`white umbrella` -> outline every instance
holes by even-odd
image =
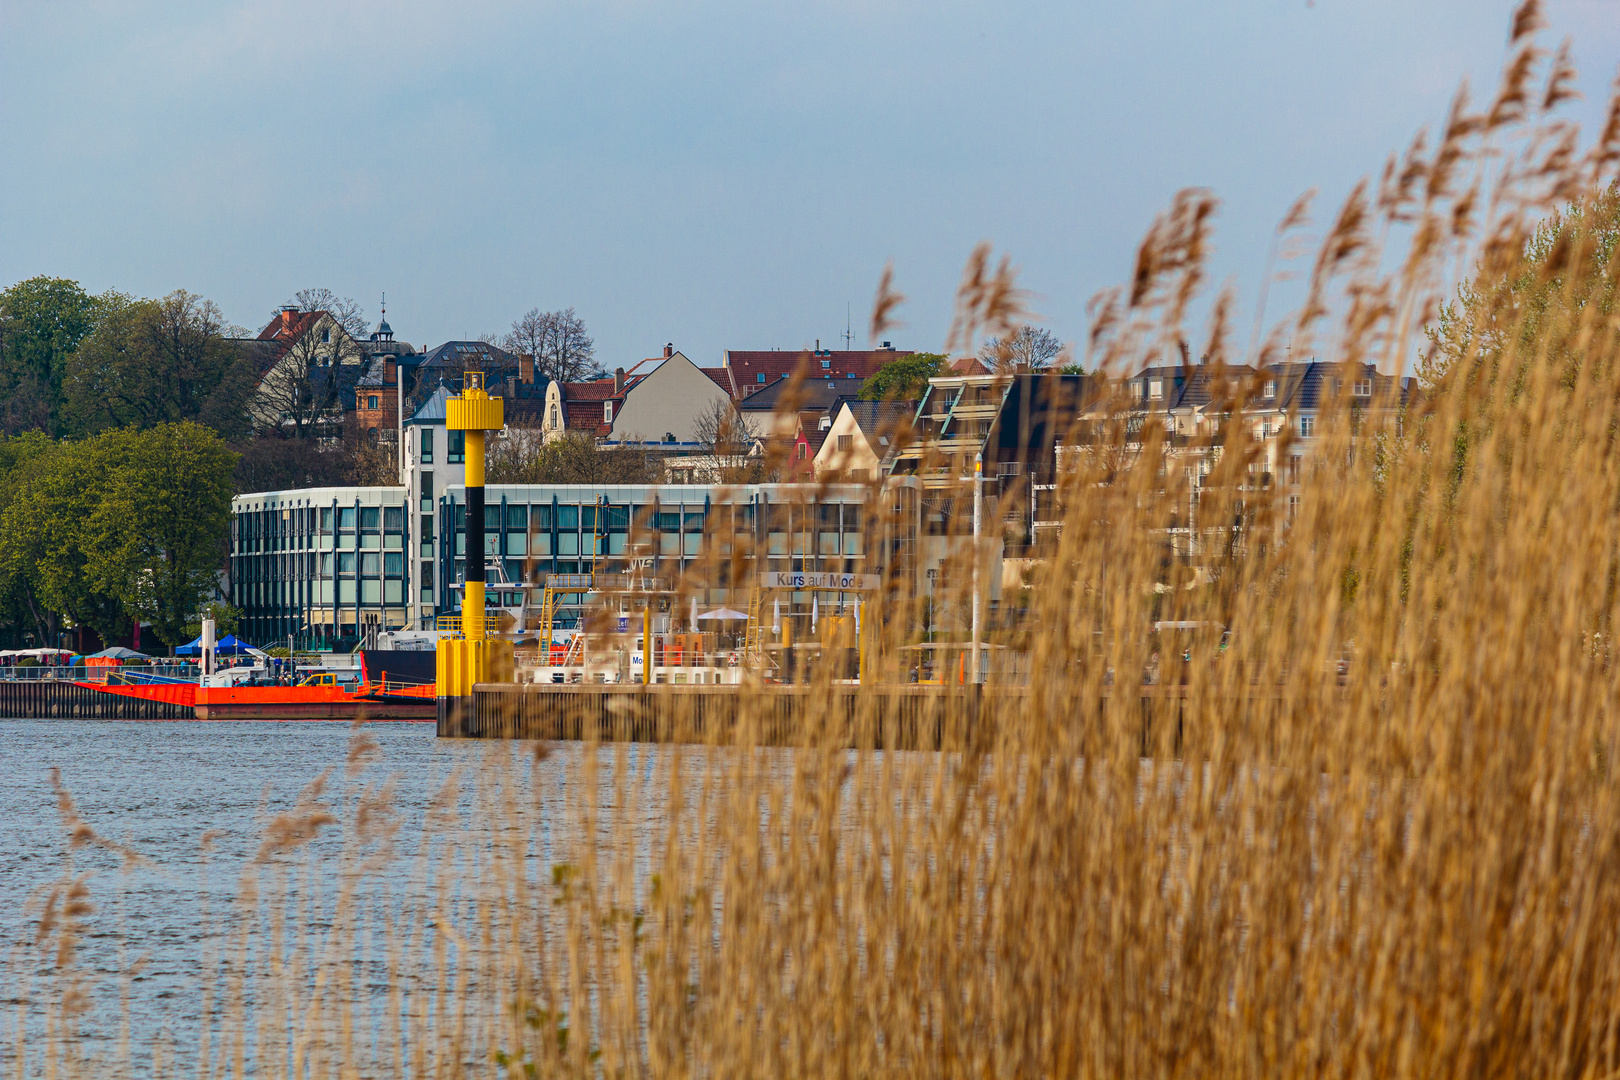
[[[855,631],[858,641],[861,628],[861,609],[863,605],[858,601],[854,608],[854,615]]]
[[[698,607],[695,595],[691,597],[690,610],[690,624],[692,631],[696,632],[698,628],[697,626],[698,616]]]
[[[782,627],[781,624],[780,599],[778,598],[773,600],[773,620],[772,629],[773,633],[780,635]]]
[[[746,613],[725,607],[721,607],[698,615],[697,620],[702,621],[746,620],[750,617]]]
[[[811,618],[811,630],[813,634],[816,631],[819,611],[819,598],[817,594],[813,594]]]

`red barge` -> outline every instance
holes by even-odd
[[[85,682],[79,684],[109,694],[168,703],[192,708],[197,721],[339,721],[376,720],[433,722],[437,717],[435,683],[421,680],[420,667],[432,672],[433,652],[392,652],[367,650],[362,654],[361,679],[351,689],[329,676],[314,675],[293,686],[257,685],[210,686],[193,683],[156,683],[120,685]]]

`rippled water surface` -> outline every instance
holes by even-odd
[[[200,1015],[197,982],[212,925],[204,909],[219,910],[236,896],[240,871],[258,849],[267,819],[291,806],[307,783],[331,766],[337,766],[326,801],[340,803],[358,789],[342,771],[352,731],[345,723],[223,723],[0,720],[0,941],[8,957],[0,997],[8,1004],[37,993],[48,968],[33,945],[44,893],[68,871],[87,872],[94,911],[80,956],[91,979],[117,983],[117,973],[140,956],[151,956],[133,987],[133,1040],[140,1044],[160,1030],[174,1038],[182,1054]],[[478,766],[490,749],[484,744],[436,739],[431,723],[377,723],[365,727],[382,752],[363,778],[374,782],[395,775],[403,839],[416,834],[430,798],[458,766]],[[54,766],[85,821],[106,839],[127,845],[146,861],[131,868],[112,851],[86,846],[71,853],[49,776]],[[561,791],[578,756],[578,748],[560,748],[543,766]],[[114,1020],[92,1016],[89,1025],[94,1039],[111,1039]],[[342,841],[334,827],[316,842],[334,855]],[[0,1031],[0,1062],[10,1057],[10,1021]],[[205,856],[201,839],[215,833],[212,852]],[[408,859],[391,873],[408,874]]]

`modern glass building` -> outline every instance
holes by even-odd
[[[390,487],[304,489],[250,494],[234,498],[229,586],[230,601],[245,612],[241,635],[250,642],[271,643],[292,635],[300,648],[351,647],[369,625],[395,630],[408,624],[405,489]]]
[[[621,571],[632,567],[664,582],[684,581],[702,604],[744,608],[761,571],[879,574],[891,567],[914,573],[920,484],[910,477],[889,484],[878,499],[867,485],[751,485],[722,488],[693,485],[492,485],[485,488],[486,564],[491,567],[490,601],[510,608],[524,602],[520,583],[593,570]],[[438,615],[458,613],[466,558],[464,489],[458,484],[434,490],[412,487],[317,489],[243,495],[236,500],[231,583],[233,601],[245,612],[244,637],[261,643],[294,635],[301,647],[349,649],[373,622],[381,629],[432,628]],[[788,611],[809,611],[813,596],[807,592],[781,595]],[[567,597],[558,625],[570,626],[582,597]],[[823,608],[854,601],[854,594],[818,593]]]

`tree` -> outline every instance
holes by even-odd
[[[354,339],[363,339],[369,336],[369,325],[361,306],[351,298],[341,298],[330,289],[322,287],[297,290],[292,300],[285,302],[272,314],[272,318],[279,317],[282,310],[291,307],[302,313],[325,312]]]
[[[583,322],[572,307],[560,311],[542,312],[537,308],[532,309],[515,322],[503,341],[503,347],[509,352],[532,355],[535,359],[536,374],[561,382],[574,382],[598,376],[600,371],[595,362],[594,343]]]
[[[1585,203],[1577,203],[1542,223],[1528,241],[1521,257],[1502,269],[1477,268],[1474,278],[1459,285],[1455,300],[1442,306],[1436,324],[1427,330],[1432,348],[1418,374],[1427,388],[1432,388],[1461,363],[1494,377],[1503,356],[1543,356],[1574,371],[1588,358],[1583,354],[1593,344],[1580,335],[1584,311],[1591,307],[1608,319],[1614,315],[1620,272],[1614,261],[1620,245],[1620,185],[1613,186]]]
[[[215,432],[195,423],[164,424],[145,432],[111,432],[86,444],[91,464],[107,476],[100,501],[86,518],[82,541],[88,578],[98,591],[117,598],[125,612],[150,624],[160,640],[172,646],[187,641],[187,623],[216,588],[219,570],[228,552],[232,472],[236,458]]]
[[[272,431],[261,433],[232,447],[239,456],[233,474],[234,493],[283,490],[294,488],[349,485],[353,473],[351,456],[345,446],[328,444],[316,439],[296,438],[281,432]]]
[[[0,398],[6,405],[0,412],[0,422],[8,433],[37,428],[54,435],[61,435],[60,418],[61,389],[68,358],[95,325],[97,303],[75,280],[40,276],[17,283],[0,293]]]
[[[298,337],[268,346],[273,351],[259,358],[258,367],[263,373],[254,396],[254,409],[261,426],[285,431],[296,439],[339,434],[333,430],[343,415],[342,395],[347,384],[341,376],[346,366],[352,371],[365,359],[359,344],[336,317],[314,320]]]
[[[91,628],[105,640],[113,640],[129,627],[129,619],[117,597],[100,586],[89,569],[85,546],[89,516],[101,504],[109,478],[90,441],[78,443],[54,443],[42,448],[8,475],[9,498],[0,519],[0,574],[8,591],[19,598],[42,642],[54,644],[65,619]]]
[[[593,437],[584,432],[566,432],[547,441],[538,428],[509,428],[505,438],[487,440],[486,482],[492,484],[643,484],[660,482],[662,467],[661,457],[652,449],[633,445],[600,448]]]
[[[979,358],[996,372],[1019,371],[1038,371],[1049,367],[1065,352],[1061,341],[1046,329],[1025,324],[1006,339],[992,337],[986,340],[980,349]]]
[[[759,483],[772,481],[772,464],[763,453],[758,452],[763,435],[754,417],[741,411],[729,398],[718,398],[694,420],[695,438],[711,461],[712,482],[727,484]]]
[[[916,353],[888,362],[862,384],[858,396],[864,400],[916,400],[926,391],[929,379],[938,375],[946,368],[948,359],[945,355],[934,353]]]
[[[257,375],[250,353],[233,339],[240,331],[224,324],[220,311],[212,302],[179,289],[160,300],[137,300],[113,294],[103,298],[96,328],[69,357],[64,385],[64,409],[70,434],[89,435],[116,427],[149,428],[160,424],[196,422],[223,434],[236,434],[248,427],[247,408]]]

